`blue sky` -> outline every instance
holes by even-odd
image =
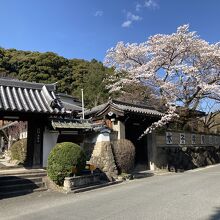
[[[0,0],[0,46],[6,48],[12,48],[24,50],[39,51],[43,52],[47,51],[51,51],[67,58],[80,58],[90,60],[93,58],[103,61],[107,49],[115,45],[119,41],[130,42],[143,42],[150,36],[159,33],[170,33],[175,32],[177,27],[183,24],[190,24],[191,30],[196,31],[204,39],[210,42],[215,42],[220,41],[220,0]]]

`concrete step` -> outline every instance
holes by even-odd
[[[45,173],[46,175],[46,171],[43,169],[26,169],[22,168],[20,169],[16,169],[4,170],[0,170],[0,176],[11,175],[17,175],[26,174],[30,174],[37,173],[35,174],[41,173]]]
[[[21,190],[31,190],[43,187],[45,187],[45,184],[42,182],[27,182],[25,183],[19,183],[11,185],[10,183],[10,185],[6,185],[0,186],[0,192],[9,192]]]
[[[46,171],[42,169],[28,169],[20,168],[22,169],[4,170],[0,170],[0,198],[3,197],[5,198],[14,196],[19,195],[23,195],[36,191],[42,191],[47,190],[46,185],[43,180],[44,179],[42,178],[46,176]]]
[[[18,190],[6,192],[0,192],[0,199],[8,198],[12,197],[25,195],[28,194],[35,192],[47,191],[47,188],[45,187],[39,187],[41,188],[31,189]]]
[[[18,177],[16,178],[24,178],[28,179],[38,177],[43,177],[47,175],[46,172],[36,172],[32,173],[18,173],[14,174],[16,173],[10,174],[0,174],[0,181],[10,179],[14,177],[14,178]]]
[[[13,185],[22,183],[37,182],[42,182],[42,177],[37,176],[37,177],[22,178],[15,176],[5,176],[5,178],[0,179],[0,186],[9,185]]]

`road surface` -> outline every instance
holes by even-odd
[[[149,177],[143,179],[139,179],[108,187],[78,194],[65,194],[50,192],[33,193],[28,195],[0,200],[0,219],[42,220],[49,219],[53,220],[60,219],[66,220],[70,219],[77,220],[96,220],[105,219],[120,220],[124,219],[133,220],[137,219],[162,220],[195,220],[199,219],[214,220],[220,220],[220,165],[194,170],[183,173],[165,175]]]

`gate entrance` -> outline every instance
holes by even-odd
[[[9,130],[9,133],[14,131],[18,131],[18,128],[16,128],[16,123],[18,127],[22,125],[26,126],[25,134],[27,139],[27,149],[26,153],[25,166],[32,167],[41,167],[43,160],[43,133],[45,128],[49,123],[49,117],[58,117],[65,114],[65,112],[61,102],[56,96],[55,92],[56,88],[55,84],[46,84],[25,82],[11,79],[0,79],[0,124],[0,133],[2,138],[1,144],[7,144],[4,142],[8,142],[9,149],[11,145],[10,141],[14,142],[15,136],[10,140],[3,140],[7,138],[4,133],[4,129]],[[2,149],[6,148],[6,145],[1,147]],[[19,132],[19,135],[22,135],[21,132]]]
[[[18,164],[22,164],[25,162],[27,154],[27,122],[25,121],[9,121],[1,120],[0,123],[0,159],[1,157],[0,164],[1,168],[9,166],[14,166]]]
[[[43,117],[21,118],[13,116],[14,120],[12,120],[12,116],[8,118],[4,116],[0,116],[0,149],[1,157],[6,162],[2,165],[13,166],[18,163],[21,165],[28,167],[41,167],[42,163],[43,149],[42,150],[43,142],[43,135],[44,123],[42,123],[47,118]],[[16,144],[16,147],[12,146]],[[20,161],[21,158],[25,158],[23,159]]]
[[[144,124],[142,119],[138,119],[138,117],[132,118],[132,117],[128,119],[125,124],[125,129],[126,139],[128,139],[134,144],[135,148],[135,163],[138,164],[148,165],[148,153],[147,142],[147,138],[146,136],[140,139],[139,140],[140,135],[144,132],[147,126]]]

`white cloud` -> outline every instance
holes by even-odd
[[[143,18],[138,15],[132,14],[131,12],[127,12],[126,18],[127,16],[126,22],[125,20],[122,24],[122,27],[130,27],[132,23],[138,21],[143,20],[141,19]]]
[[[132,21],[128,20],[122,23],[122,27],[130,27],[130,26],[132,23]]]
[[[95,12],[94,15],[95,17],[99,17],[103,16],[103,14],[104,12],[100,10],[99,10]]]
[[[127,15],[127,19],[133,21],[138,21],[143,19],[138,15],[135,15],[130,12],[128,12]]]
[[[135,10],[138,12],[141,10],[142,6],[140,3],[137,3],[135,7]]]
[[[144,5],[144,7],[149,8],[153,8],[154,9],[159,7],[159,6],[155,0],[145,0]]]

